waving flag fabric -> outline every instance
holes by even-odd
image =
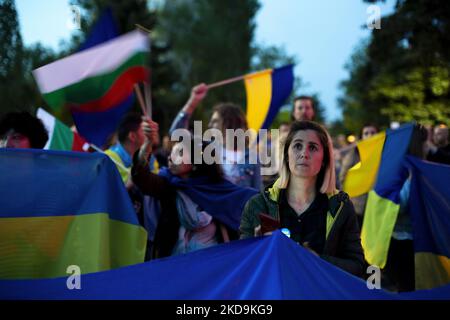
[[[40,107],[37,112],[37,117],[41,119],[49,134],[49,139],[43,149],[70,151],[88,151],[89,145],[78,133],[74,132],[67,126],[52,115]]]
[[[107,8],[103,10],[97,21],[93,26],[88,36],[80,47],[78,51],[82,51],[90,48],[107,41],[115,38],[119,36],[119,29],[114,19],[113,14],[111,8],[107,7]]]
[[[387,130],[379,165],[375,184],[369,193],[365,211],[363,224],[361,234],[361,239],[365,254],[366,259],[370,264],[385,268],[390,241],[397,217],[399,209],[399,197],[400,191],[407,177],[407,173],[403,166],[404,159],[408,149],[414,126],[413,124],[407,124],[395,130]],[[375,138],[373,143],[380,143]]]
[[[120,121],[133,104],[135,100],[133,91],[129,96],[115,105],[112,105],[107,111],[90,112],[72,110],[73,119],[78,131],[90,142],[100,147],[104,146],[110,136],[116,131]],[[119,36],[119,31],[110,8],[108,8],[103,11],[98,20],[94,25],[89,35],[80,48],[80,51],[85,50],[115,38]]]
[[[245,76],[245,86],[247,98],[247,115],[248,127],[257,131],[260,129],[268,129],[275,118],[280,108],[292,92],[294,80],[293,71],[293,65],[288,65],[283,67],[274,69],[269,69],[259,72],[250,74]]]
[[[66,106],[75,111],[95,112],[108,110],[112,107],[124,101],[133,92],[134,84],[148,79],[149,71],[146,63],[149,50],[149,36],[139,31],[133,31],[109,41],[37,69],[33,72],[45,100],[52,108],[57,109]]]
[[[415,279],[416,289],[428,289],[440,286],[450,284],[450,190],[449,186],[450,176],[450,166],[424,161],[407,155],[406,164],[411,173],[411,182],[409,202],[409,208],[413,229],[414,246],[415,256]]]
[[[419,291],[406,295],[389,293],[383,290],[369,290],[366,282],[347,273],[312,254],[285,236],[279,230],[271,236],[237,241],[186,254],[103,272],[81,276],[81,290],[67,290],[67,276],[57,279],[26,281],[0,281],[0,299],[185,299],[223,299],[227,300],[242,299],[256,300],[265,299],[331,299],[336,300],[353,299],[357,300],[376,299],[450,299],[450,286],[427,291]]]
[[[67,266],[74,265],[79,266],[83,274],[111,269],[143,262],[146,244],[146,232],[139,224],[132,204],[115,166],[106,155],[85,153],[42,150],[0,149],[0,168],[1,172],[0,187],[0,273],[0,279],[27,279],[61,277],[66,275]]]
[[[350,197],[357,197],[370,191],[373,187],[375,183],[379,167],[381,161],[381,157],[386,136],[386,132],[381,132],[368,139],[357,142],[357,146],[360,157],[360,162],[359,162],[347,172],[346,178],[344,182],[344,191],[348,193]]]

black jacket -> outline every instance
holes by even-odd
[[[327,214],[327,230],[325,243],[321,257],[325,260],[356,276],[363,277],[365,273],[365,268],[366,264],[360,238],[360,231],[357,219],[352,203],[347,194],[341,191],[333,195],[328,195],[329,201],[329,210]],[[280,188],[272,187],[255,196],[248,201],[244,209],[240,226],[241,238],[254,237],[254,228],[260,224],[259,213],[265,213],[280,221],[279,208],[279,200]]]

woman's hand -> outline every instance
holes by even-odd
[[[188,103],[191,107],[193,109],[189,111],[192,111],[206,96],[208,91],[208,87],[205,83],[201,83],[192,88],[191,93],[190,99],[189,99]]]
[[[139,151],[139,157],[141,161],[147,161],[152,151],[153,145],[157,143],[158,137],[159,125],[153,121],[149,118],[144,116],[142,119],[141,127],[145,136],[145,140]]]

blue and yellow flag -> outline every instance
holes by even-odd
[[[406,160],[406,165],[411,173],[411,181],[409,203],[409,210],[412,222],[414,243],[415,259],[415,281],[416,289],[430,289],[439,286],[450,284],[450,190],[449,186],[450,178],[450,166],[424,161],[407,155]]]
[[[139,224],[132,204],[115,166],[106,155],[44,150],[0,149],[0,156],[0,254],[0,279],[23,279],[48,278],[66,276],[67,266],[77,265],[83,274],[111,269],[137,263],[143,262],[146,246],[146,232]]]
[[[276,300],[280,299],[324,300],[423,299],[450,300],[450,285],[445,287],[408,293],[396,294],[382,290],[369,290],[368,283],[344,271],[309,252],[304,248],[285,236],[281,231],[276,231],[272,236],[260,237],[232,242],[184,254],[117,269],[82,276],[80,280],[82,290],[67,290],[67,276],[54,279],[24,280],[0,280],[0,300],[13,299],[56,299],[60,300],[71,299],[105,299],[208,300]]]
[[[411,122],[395,130],[388,130],[358,143],[361,162],[354,166],[349,172],[344,183],[344,190],[352,197],[369,192],[361,234],[361,239],[367,261],[382,268],[385,266],[391,237],[396,222],[399,209],[399,197],[400,191],[408,175],[403,166],[403,162],[408,149],[414,126]]]
[[[293,65],[288,65],[280,68],[268,69],[255,73],[249,74],[245,76],[245,85],[247,100],[247,115],[248,127],[257,131],[260,129],[268,129],[276,116],[280,108],[292,92],[294,80],[293,71]]]

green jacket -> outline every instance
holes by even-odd
[[[354,275],[362,277],[364,274],[365,263],[363,251],[361,244],[359,227],[353,206],[347,194],[341,191],[328,195],[329,199],[329,210],[327,214],[326,229],[326,239],[324,248],[321,258]],[[280,221],[279,206],[279,202],[280,188],[273,186],[261,193],[256,195],[247,202],[242,215],[240,228],[241,238],[248,238],[254,236],[254,229],[260,224],[259,213],[264,213]]]

